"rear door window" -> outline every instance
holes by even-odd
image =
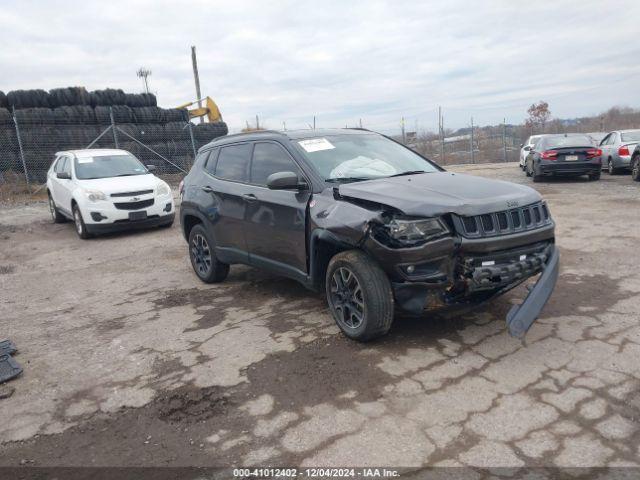
[[[227,180],[242,182],[248,182],[249,178],[249,166],[253,144],[247,143],[245,144],[240,144],[223,147],[220,152],[215,170],[215,175],[220,178]]]
[[[255,145],[251,170],[250,181],[254,184],[265,186],[267,185],[267,178],[274,173],[289,171],[300,175],[300,171],[297,165],[285,149],[279,145],[269,142],[262,142]]]
[[[205,153],[206,157],[203,161],[203,166],[205,170],[209,173],[213,175],[215,173],[217,156],[218,156],[219,149],[214,149]]]

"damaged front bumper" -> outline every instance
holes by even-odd
[[[412,279],[404,275],[404,261],[416,261],[417,257],[404,252],[404,256],[395,257],[401,264],[396,263],[392,271],[386,263],[389,273],[394,276],[392,284],[397,305],[407,313],[418,314],[444,308],[461,308],[476,306],[505,293],[540,273],[539,278],[521,305],[514,306],[507,316],[507,329],[512,336],[522,338],[536,319],[549,298],[557,281],[559,266],[559,253],[554,241],[551,239],[495,251],[475,247],[474,252],[468,252],[463,248],[452,253],[445,241],[432,243],[430,250],[435,254],[428,262],[417,265]],[[419,278],[414,277],[420,272]]]
[[[506,321],[508,330],[511,336],[522,339],[532,324],[537,318],[550,297],[555,287],[559,273],[559,251],[555,245],[551,245],[550,257],[546,263],[542,268],[542,274],[534,286],[530,290],[527,296],[522,304],[513,306],[507,315]]]

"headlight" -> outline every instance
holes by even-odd
[[[170,193],[170,189],[168,185],[167,184],[163,182],[164,183],[159,183],[157,189],[157,195],[160,196],[168,195]]]
[[[106,196],[102,191],[94,190],[85,190],[85,194],[90,202],[93,202],[102,201],[106,200]]]
[[[390,241],[382,243],[387,243],[394,247],[403,247],[414,246],[435,238],[440,237],[450,232],[445,222],[440,218],[430,218],[426,219],[410,220],[398,218],[393,218],[391,221],[383,226],[383,234]]]

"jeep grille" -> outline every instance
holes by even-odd
[[[469,238],[479,238],[505,235],[542,228],[552,223],[548,208],[544,202],[538,202],[530,205],[492,213],[473,216],[453,216],[456,229],[462,236]]]

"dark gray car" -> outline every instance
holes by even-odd
[[[602,160],[602,151],[593,145],[593,139],[586,134],[564,134],[562,135],[549,135],[542,138],[535,145],[534,149],[530,150],[525,161],[525,171],[528,177],[533,177],[533,182],[539,182],[546,177],[557,176],[576,176],[587,175],[591,181],[600,180]]]
[[[363,342],[384,334],[390,329],[396,308],[418,315],[443,308],[474,306],[506,292],[533,276],[542,274],[522,305],[514,306],[507,316],[508,332],[521,338],[542,310],[557,281],[559,258],[554,239],[554,224],[547,206],[538,193],[529,187],[449,172],[387,137],[366,130],[346,130],[268,131],[234,135],[215,140],[200,150],[194,165],[181,187],[181,222],[194,272],[204,282],[224,281],[232,264],[240,263],[262,268],[295,279],[311,289],[325,291],[330,311],[341,330],[349,337]]]

